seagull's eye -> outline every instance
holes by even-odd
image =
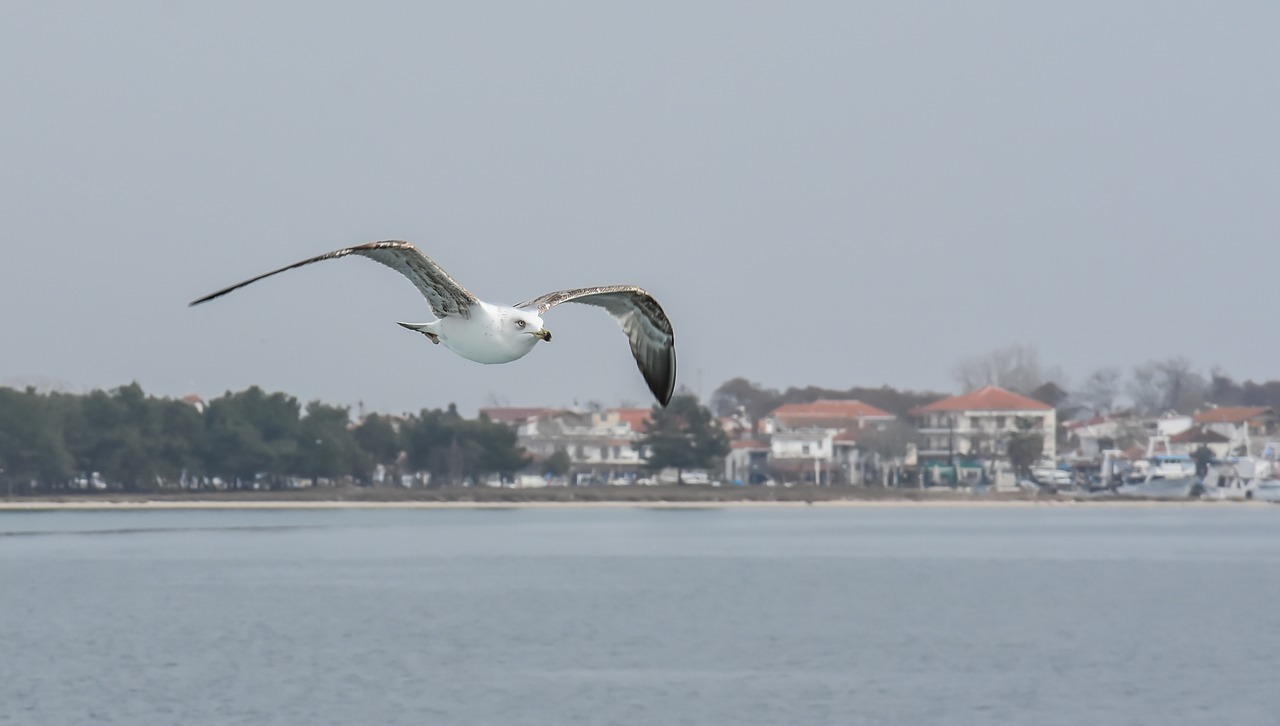
[[[517,319],[516,322],[516,326],[521,329],[525,328],[526,326],[526,321],[522,319]]]

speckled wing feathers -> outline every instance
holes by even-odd
[[[313,263],[353,255],[363,256],[391,268],[408,278],[428,301],[435,315],[440,318],[451,316],[469,317],[471,306],[477,302],[476,297],[457,282],[436,263],[410,243],[402,241],[380,241],[337,250],[310,258],[249,279],[218,291],[194,301],[189,305],[196,305],[219,297],[264,278]]]
[[[603,308],[617,320],[627,335],[637,365],[651,391],[664,406],[670,401],[675,386],[676,362],[672,324],[659,304],[647,291],[635,286],[616,285],[563,290],[549,293],[514,306],[518,308],[534,308],[540,316],[554,306],[564,302],[574,302]]]

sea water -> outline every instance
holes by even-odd
[[[1280,718],[1280,506],[1220,505],[940,507],[936,506],[362,510],[0,512],[0,724],[477,724],[562,726],[574,724],[1063,724],[1276,724]]]

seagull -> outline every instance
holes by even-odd
[[[484,302],[453,279],[442,267],[409,242],[392,240],[367,243],[321,254],[257,276],[191,301],[189,307],[204,303],[268,277],[317,262],[355,255],[365,257],[388,267],[408,278],[426,299],[437,319],[422,323],[397,323],[405,328],[422,333],[435,344],[441,344],[466,359],[485,364],[509,363],[528,354],[539,341],[550,342],[552,333],[544,326],[542,315],[559,303],[572,302],[604,308],[620,325],[627,336],[634,359],[649,388],[662,406],[668,405],[674,391],[676,363],[672,325],[659,303],[643,289],[629,284],[578,288],[551,292],[510,307]]]

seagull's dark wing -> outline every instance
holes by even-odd
[[[665,407],[670,400],[675,386],[676,362],[672,324],[659,304],[649,293],[639,287],[623,285],[573,289],[552,292],[515,306],[519,308],[534,308],[540,316],[554,306],[564,302],[574,302],[603,308],[617,320],[627,335],[634,358],[648,386],[661,404]]]
[[[290,270],[317,262],[354,255],[366,257],[393,269],[408,278],[428,301],[435,315],[440,318],[451,316],[470,317],[470,307],[477,302],[477,298],[458,283],[435,262],[410,243],[402,241],[380,241],[337,250],[310,258],[252,278],[210,294],[191,302],[192,306],[214,299],[257,281]]]

